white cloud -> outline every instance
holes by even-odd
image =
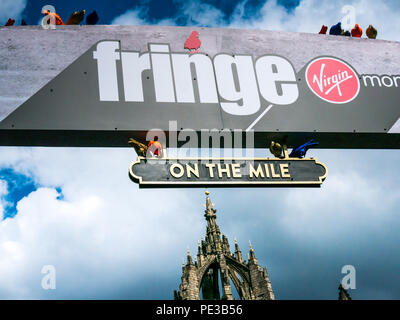
[[[144,8],[139,8],[137,9],[133,9],[126,12],[119,16],[114,19],[113,20],[111,24],[120,25],[141,25],[146,24],[144,19],[140,16],[144,14],[143,9]]]
[[[114,19],[113,24],[140,25],[144,24],[175,25],[179,22],[185,25],[192,25],[218,27],[251,28],[270,30],[279,30],[297,32],[317,33],[323,24],[331,26],[342,20],[344,14],[340,11],[344,5],[353,5],[356,10],[356,21],[363,29],[365,38],[365,31],[370,23],[378,29],[378,39],[400,41],[400,25],[395,23],[400,15],[400,4],[396,1],[354,0],[353,1],[345,0],[332,1],[328,0],[302,0],[294,10],[288,11],[275,0],[267,0],[261,8],[254,14],[254,18],[247,18],[252,15],[248,11],[247,0],[238,3],[230,17],[226,17],[223,11],[209,4],[202,3],[197,1],[176,1],[181,5],[174,16],[157,21],[150,21],[146,7],[138,7],[125,13]]]
[[[184,21],[185,21],[184,25],[189,25],[216,26],[222,24],[224,17],[224,13],[220,10],[209,4],[202,3],[199,1],[181,1],[181,6],[180,11],[176,17]]]
[[[132,149],[64,148],[1,148],[0,167],[11,166],[16,170],[29,175],[44,186],[21,200],[17,206],[18,214],[13,218],[0,222],[0,273],[4,279],[0,283],[0,298],[141,298],[144,294],[142,281],[165,276],[172,282],[164,297],[168,299],[179,282],[180,263],[188,245],[195,253],[197,240],[204,236],[205,224],[202,212],[203,194],[201,190],[140,190],[129,180],[127,172],[129,163],[137,156]],[[393,218],[398,202],[398,190],[389,182],[397,180],[393,170],[379,171],[381,180],[363,174],[365,170],[373,172],[376,167],[374,153],[389,163],[398,161],[397,153],[367,151],[362,154],[334,151],[322,152],[315,150],[310,152],[323,160],[329,160],[329,176],[321,189],[271,190],[234,190],[213,192],[219,215],[219,222],[224,221],[223,230],[232,241],[234,235],[240,236],[244,252],[247,240],[260,237],[251,231],[255,225],[276,226],[275,235],[281,237],[293,237],[299,247],[314,241],[324,245],[327,252],[334,244],[333,239],[338,236],[345,238],[352,234],[354,228],[384,230],[397,223]],[[42,265],[55,265],[57,272],[57,288],[54,292],[40,289]],[[62,187],[64,200],[57,199],[56,185]],[[260,259],[277,259],[267,256],[258,249],[257,253]],[[228,211],[234,193],[236,205]],[[119,293],[125,288],[131,289],[130,295]],[[371,159],[360,165],[359,161],[369,155]],[[347,159],[347,165],[343,167],[343,157]],[[149,292],[146,297],[150,298],[156,293]],[[229,225],[238,232],[229,231]]]
[[[367,229],[372,227],[380,229],[394,218],[395,207],[400,206],[400,194],[394,191],[392,187],[377,179],[365,176],[355,170],[347,170],[341,173],[334,173],[328,177],[321,188],[316,190],[302,189],[289,190],[285,197],[281,221],[283,227],[296,237],[306,238],[310,241],[318,241],[322,240],[329,241],[340,236],[345,236],[363,228]]]
[[[0,221],[0,298],[99,298],[132,297],[118,292],[125,288],[136,290],[134,298],[140,298],[143,292],[138,291],[141,281],[155,279],[165,274],[178,274],[172,283],[179,283],[180,260],[185,254],[187,244],[195,250],[197,240],[204,235],[205,225],[201,207],[202,192],[198,190],[139,190],[128,178],[128,165],[137,156],[132,149],[98,148],[4,148],[0,149],[0,167],[9,167],[32,178],[43,186],[20,201],[17,207],[18,213],[14,218]],[[329,174],[321,189],[303,190],[221,190],[218,198],[214,198],[218,209],[245,240],[255,237],[253,226],[277,226],[274,234],[281,237],[292,236],[299,247],[312,241],[324,244],[327,251],[335,247],[334,238],[340,235],[344,239],[351,236],[355,230],[368,229],[379,235],[391,234],[390,227],[399,225],[394,217],[399,204],[398,168],[386,169],[400,160],[397,149],[394,153],[378,151],[364,151],[363,156],[355,152],[343,151],[309,152],[323,155],[320,160],[328,162]],[[194,2],[183,3],[180,12],[174,17],[158,21],[158,24],[174,24],[178,18],[190,24],[208,24],[212,26],[224,26],[313,32],[317,32],[322,23],[331,25],[337,22],[343,2],[305,0],[290,14],[271,0],[263,6],[257,19],[243,19],[243,3],[239,4],[229,22],[224,21],[222,12],[214,7]],[[375,23],[385,37],[397,37],[398,26],[388,26],[400,10],[387,2],[379,6],[372,1],[358,1],[353,4],[358,8],[361,24]],[[57,288],[55,292],[41,290],[42,265],[54,264],[57,271]],[[146,24],[148,17],[142,7],[127,12],[114,20],[114,24]],[[56,186],[61,186],[65,200],[57,199]],[[373,250],[364,253],[368,257],[375,258]],[[257,251],[258,258],[270,259]],[[0,185],[0,194],[5,194],[4,185]],[[232,213],[225,209],[233,203]],[[224,229],[230,239],[235,235]],[[176,288],[171,284],[170,293]],[[229,221],[231,213],[235,220]],[[362,11],[363,7],[372,9]],[[289,265],[284,268],[297,267]]]
[[[0,1],[0,25],[4,25],[9,18],[15,19],[17,24],[21,17],[21,15],[26,6],[27,2],[27,0],[4,0]]]
[[[218,25],[223,23],[224,15],[222,11],[211,5],[202,3],[198,0],[193,1],[177,1],[179,8],[174,17],[165,18],[155,22],[158,25],[176,25],[178,20],[182,25]],[[114,19],[110,24],[119,25],[142,25],[149,24],[150,19],[147,7],[143,6],[140,6],[129,10]]]
[[[0,180],[0,221],[3,220],[4,216],[4,207],[8,204],[6,200],[5,202],[4,196],[6,196],[8,192],[8,184],[6,180]]]
[[[136,155],[132,149],[107,149],[11,148],[10,152],[3,149],[2,154],[8,154],[20,172],[29,172],[42,184],[52,186],[62,185],[64,200],[57,199],[58,195],[54,188],[43,187],[23,198],[17,205],[18,214],[13,218],[0,222],[0,273],[8,280],[0,282],[0,298],[44,298],[61,297],[114,298],[117,294],[114,289],[127,285],[134,288],[136,283],[158,269],[160,261],[169,261],[163,273],[179,272],[181,258],[185,256],[186,246],[194,234],[202,235],[203,228],[201,210],[194,208],[183,190],[168,190],[153,192],[139,189],[130,180],[127,173],[129,164]],[[55,293],[41,289],[41,267],[48,264],[56,266],[58,286]],[[5,159],[1,166],[11,161]],[[182,237],[188,240],[182,243]]]
[[[378,39],[395,40],[399,41],[400,25],[395,23],[398,19],[400,12],[399,2],[393,1],[355,0],[357,1],[341,0],[336,1],[322,0],[302,0],[299,5],[291,12],[286,11],[282,6],[278,5],[276,0],[268,0],[260,10],[260,18],[253,20],[243,20],[241,15],[239,14],[237,9],[229,26],[248,28],[254,28],[272,30],[283,30],[287,31],[317,33],[323,24],[331,26],[342,20],[343,15],[341,11],[342,7],[346,5],[351,5],[355,7],[356,21],[363,29],[365,37],[365,31],[369,24],[374,25],[378,30]]]

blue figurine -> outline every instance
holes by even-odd
[[[86,24],[89,25],[96,25],[99,19],[98,15],[95,9],[93,12],[87,15],[86,20]]]
[[[341,35],[343,30],[342,31],[341,22],[338,22],[338,23],[330,28],[329,33],[331,35]]]
[[[297,147],[293,148],[289,156],[289,157],[296,158],[303,158],[310,147],[320,144],[317,142],[313,142],[313,139],[311,139],[311,140]]]

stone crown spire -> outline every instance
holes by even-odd
[[[214,214],[218,211],[213,207],[214,205],[211,200],[209,196],[210,192],[208,191],[205,192],[206,196],[206,201],[205,208],[206,206],[205,215],[207,221],[212,218],[216,219],[216,215]]]
[[[222,246],[220,235],[220,229],[216,222],[216,214],[217,210],[213,207],[214,205],[211,200],[209,196],[210,192],[206,191],[206,208],[204,217],[206,218],[207,224],[206,234],[205,241],[209,243],[211,251],[212,253],[220,252],[222,249],[221,244]]]
[[[207,222],[206,233],[205,239],[198,243],[198,252],[194,264],[189,251],[187,253],[187,264],[182,266],[182,281],[180,285],[179,290],[174,292],[175,299],[192,300],[196,300],[200,299],[200,290],[204,299],[233,299],[231,289],[231,280],[234,285],[241,299],[248,300],[273,300],[274,296],[268,274],[267,269],[259,266],[250,242],[249,261],[243,261],[242,254],[235,238],[235,252],[231,253],[228,239],[223,233],[221,237],[220,229],[216,222],[216,210],[209,196],[210,192],[206,191],[206,195],[205,212],[204,216]],[[223,290],[220,294],[220,286]]]

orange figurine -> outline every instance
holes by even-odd
[[[62,20],[58,14],[51,12],[47,10],[46,11],[42,13],[45,15],[54,16],[56,21],[56,25],[64,25],[63,21]],[[47,24],[50,24],[50,20],[51,22],[50,18],[47,22]]]
[[[354,37],[361,37],[362,35],[362,30],[357,23],[354,28],[351,31],[351,36]]]
[[[148,149],[150,152],[152,156],[161,157],[162,157],[162,149],[163,151],[162,144],[158,141],[158,137],[155,137],[154,140],[150,140],[148,144]]]

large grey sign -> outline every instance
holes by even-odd
[[[155,39],[147,44],[147,49],[135,50],[124,50],[121,42],[117,40],[102,40],[92,45],[87,51],[8,116],[0,124],[0,143],[5,145],[94,146],[127,146],[128,138],[133,137],[143,141],[148,130],[157,128],[169,133],[171,120],[177,122],[177,131],[188,128],[199,132],[203,129],[229,129],[255,132],[255,146],[264,148],[271,140],[284,142],[290,147],[310,138],[320,141],[320,148],[398,148],[400,144],[400,89],[400,72],[394,75],[369,73],[361,74],[347,60],[329,54],[312,57],[297,71],[289,57],[266,50],[258,55],[249,54],[239,46],[233,53],[228,50],[210,54],[205,46],[199,53],[192,54],[185,50],[173,51],[171,43]],[[208,30],[202,28],[199,32],[201,39],[203,32],[206,38]]]

